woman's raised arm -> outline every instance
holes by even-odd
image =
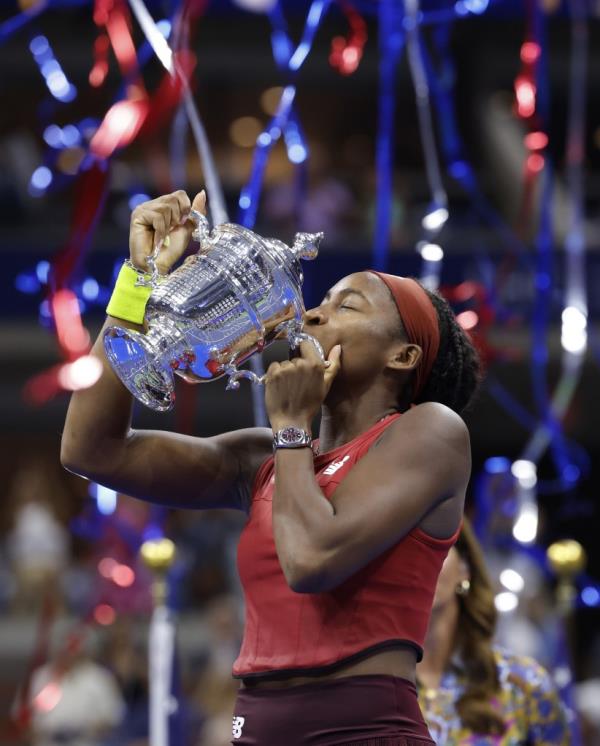
[[[226,433],[209,438],[199,438],[161,431],[144,431],[131,428],[133,398],[113,371],[105,356],[102,340],[103,328],[91,352],[102,361],[103,372],[95,386],[73,393],[69,406],[62,438],[61,460],[65,468],[121,492],[149,501],[176,506],[198,508],[222,507],[245,509],[252,480],[260,463],[271,451],[272,433],[266,428],[253,428]],[[192,206],[185,192],[180,191],[140,205],[132,214],[130,238],[131,262],[140,269],[146,269],[145,259],[159,240],[169,236],[168,246],[162,249],[157,264],[162,272],[167,272],[182,255],[190,240],[193,225],[184,219]],[[108,317],[105,327],[116,324],[143,331],[140,325]],[[193,208],[204,212],[205,197],[202,191],[194,200]]]

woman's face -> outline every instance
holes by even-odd
[[[305,312],[304,330],[320,342],[327,355],[335,345],[340,344],[342,349],[342,367],[344,379],[353,381],[368,380],[383,369],[395,349],[402,346],[402,340],[398,338],[399,320],[398,312],[387,288],[377,276],[366,271],[347,276],[334,285],[328,292],[320,305]]]
[[[456,590],[463,580],[470,580],[470,572],[467,564],[460,555],[456,548],[452,546],[443,564],[438,580],[433,602],[433,611],[439,610],[450,603],[454,603],[456,599]]]

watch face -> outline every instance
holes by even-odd
[[[274,448],[298,448],[308,446],[310,446],[312,442],[311,434],[298,427],[292,426],[288,426],[275,433],[273,442]]]
[[[292,427],[288,427],[280,431],[280,439],[285,443],[293,444],[298,442],[302,440],[304,436],[304,432],[296,428]]]

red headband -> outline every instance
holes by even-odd
[[[438,352],[440,339],[438,316],[436,310],[426,292],[414,279],[396,276],[372,270],[367,270],[379,277],[389,289],[394,299],[409,342],[419,345],[422,350],[422,358],[415,371],[415,379],[413,395],[413,400],[417,398],[422,391],[430,373]]]

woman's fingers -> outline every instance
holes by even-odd
[[[185,252],[190,242],[195,225],[189,217],[190,208],[205,214],[206,195],[203,189],[194,199],[194,202],[190,205],[189,200],[185,194],[187,204],[181,208],[179,221],[170,231],[167,236],[160,249],[156,263],[159,270],[162,274],[166,274],[169,270],[181,257]]]
[[[301,358],[296,358],[293,362],[300,360],[304,360],[311,364],[322,368],[324,377],[325,389],[325,395],[328,391],[333,381],[339,372],[341,364],[341,345],[335,345],[330,351],[326,361],[322,361],[315,346],[307,340],[300,345]]]
[[[324,362],[318,352],[316,346],[311,342],[307,340],[301,342],[299,347],[301,355],[301,359],[307,360],[307,361],[317,365],[323,366]]]
[[[188,246],[194,226],[188,219],[192,205],[185,191],[181,190],[141,204],[132,212],[130,236],[130,251],[132,264],[143,270],[148,269],[147,257],[160,247],[157,263],[158,270],[165,274],[182,255]],[[204,212],[206,196],[203,190],[195,197],[193,207],[200,212]]]
[[[265,400],[268,414],[272,425],[288,422],[310,423],[329,392],[332,383],[340,368],[341,348],[338,344],[329,352],[327,368],[318,354],[309,348],[313,347],[310,343],[301,349],[302,355],[291,360],[271,364],[267,370]]]
[[[340,370],[341,364],[341,345],[338,344],[333,347],[328,356],[327,361],[329,364],[324,373],[324,377],[326,388],[326,392],[328,392],[331,385]]]
[[[204,189],[201,192],[197,194],[193,201],[192,206],[193,209],[203,214],[206,214],[206,194]]]
[[[168,233],[161,246],[156,261],[156,266],[161,274],[166,274],[176,262],[184,253],[189,243],[191,232],[186,226],[179,225],[174,228]]]
[[[132,214],[130,232],[130,257],[133,264],[140,269],[147,270],[146,258],[154,252],[156,238],[160,236],[163,241],[166,234],[166,219],[164,213],[159,209],[152,209],[147,203],[137,207]]]

